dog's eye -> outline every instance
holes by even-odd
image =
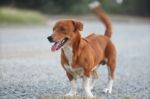
[[[60,30],[62,32],[66,31],[65,30],[65,28],[61,27]]]

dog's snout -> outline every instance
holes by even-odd
[[[53,40],[52,36],[50,36],[46,38],[51,42],[53,42]]]

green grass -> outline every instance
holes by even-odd
[[[22,10],[14,8],[1,7],[0,10],[0,24],[43,24],[45,23],[44,18],[44,17],[41,13],[34,11]]]

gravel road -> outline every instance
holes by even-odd
[[[59,95],[63,95],[68,92],[70,88],[70,84],[66,76],[65,77],[65,73],[60,64],[60,56],[59,58],[60,51],[52,53],[50,49],[51,44],[47,41],[47,37],[52,31],[52,26],[55,20],[49,21],[49,26],[0,26],[0,99],[35,99],[40,96],[48,96],[52,95],[54,96]],[[140,21],[136,22],[134,21],[129,20],[125,21],[113,21],[114,30],[112,39],[115,44],[117,48],[118,55],[117,56],[117,60],[116,81],[115,79],[113,90],[111,95],[105,94],[101,91],[105,88],[107,80],[107,71],[106,66],[100,66],[98,71],[99,75],[99,79],[96,83],[93,93],[94,95],[103,97],[105,99],[122,99],[125,97],[132,97],[138,99],[150,99],[150,38],[150,21],[146,22]],[[88,20],[84,20],[84,30],[81,34],[85,36],[92,32],[99,33],[103,34],[104,30],[103,25],[99,22],[95,20],[90,21]],[[78,82],[79,87],[78,91],[80,96],[85,94],[81,88],[80,79]]]

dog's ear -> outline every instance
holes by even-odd
[[[74,31],[78,31],[76,30],[82,31],[83,29],[83,23],[80,21],[76,20],[72,20],[73,25],[74,27]]]

